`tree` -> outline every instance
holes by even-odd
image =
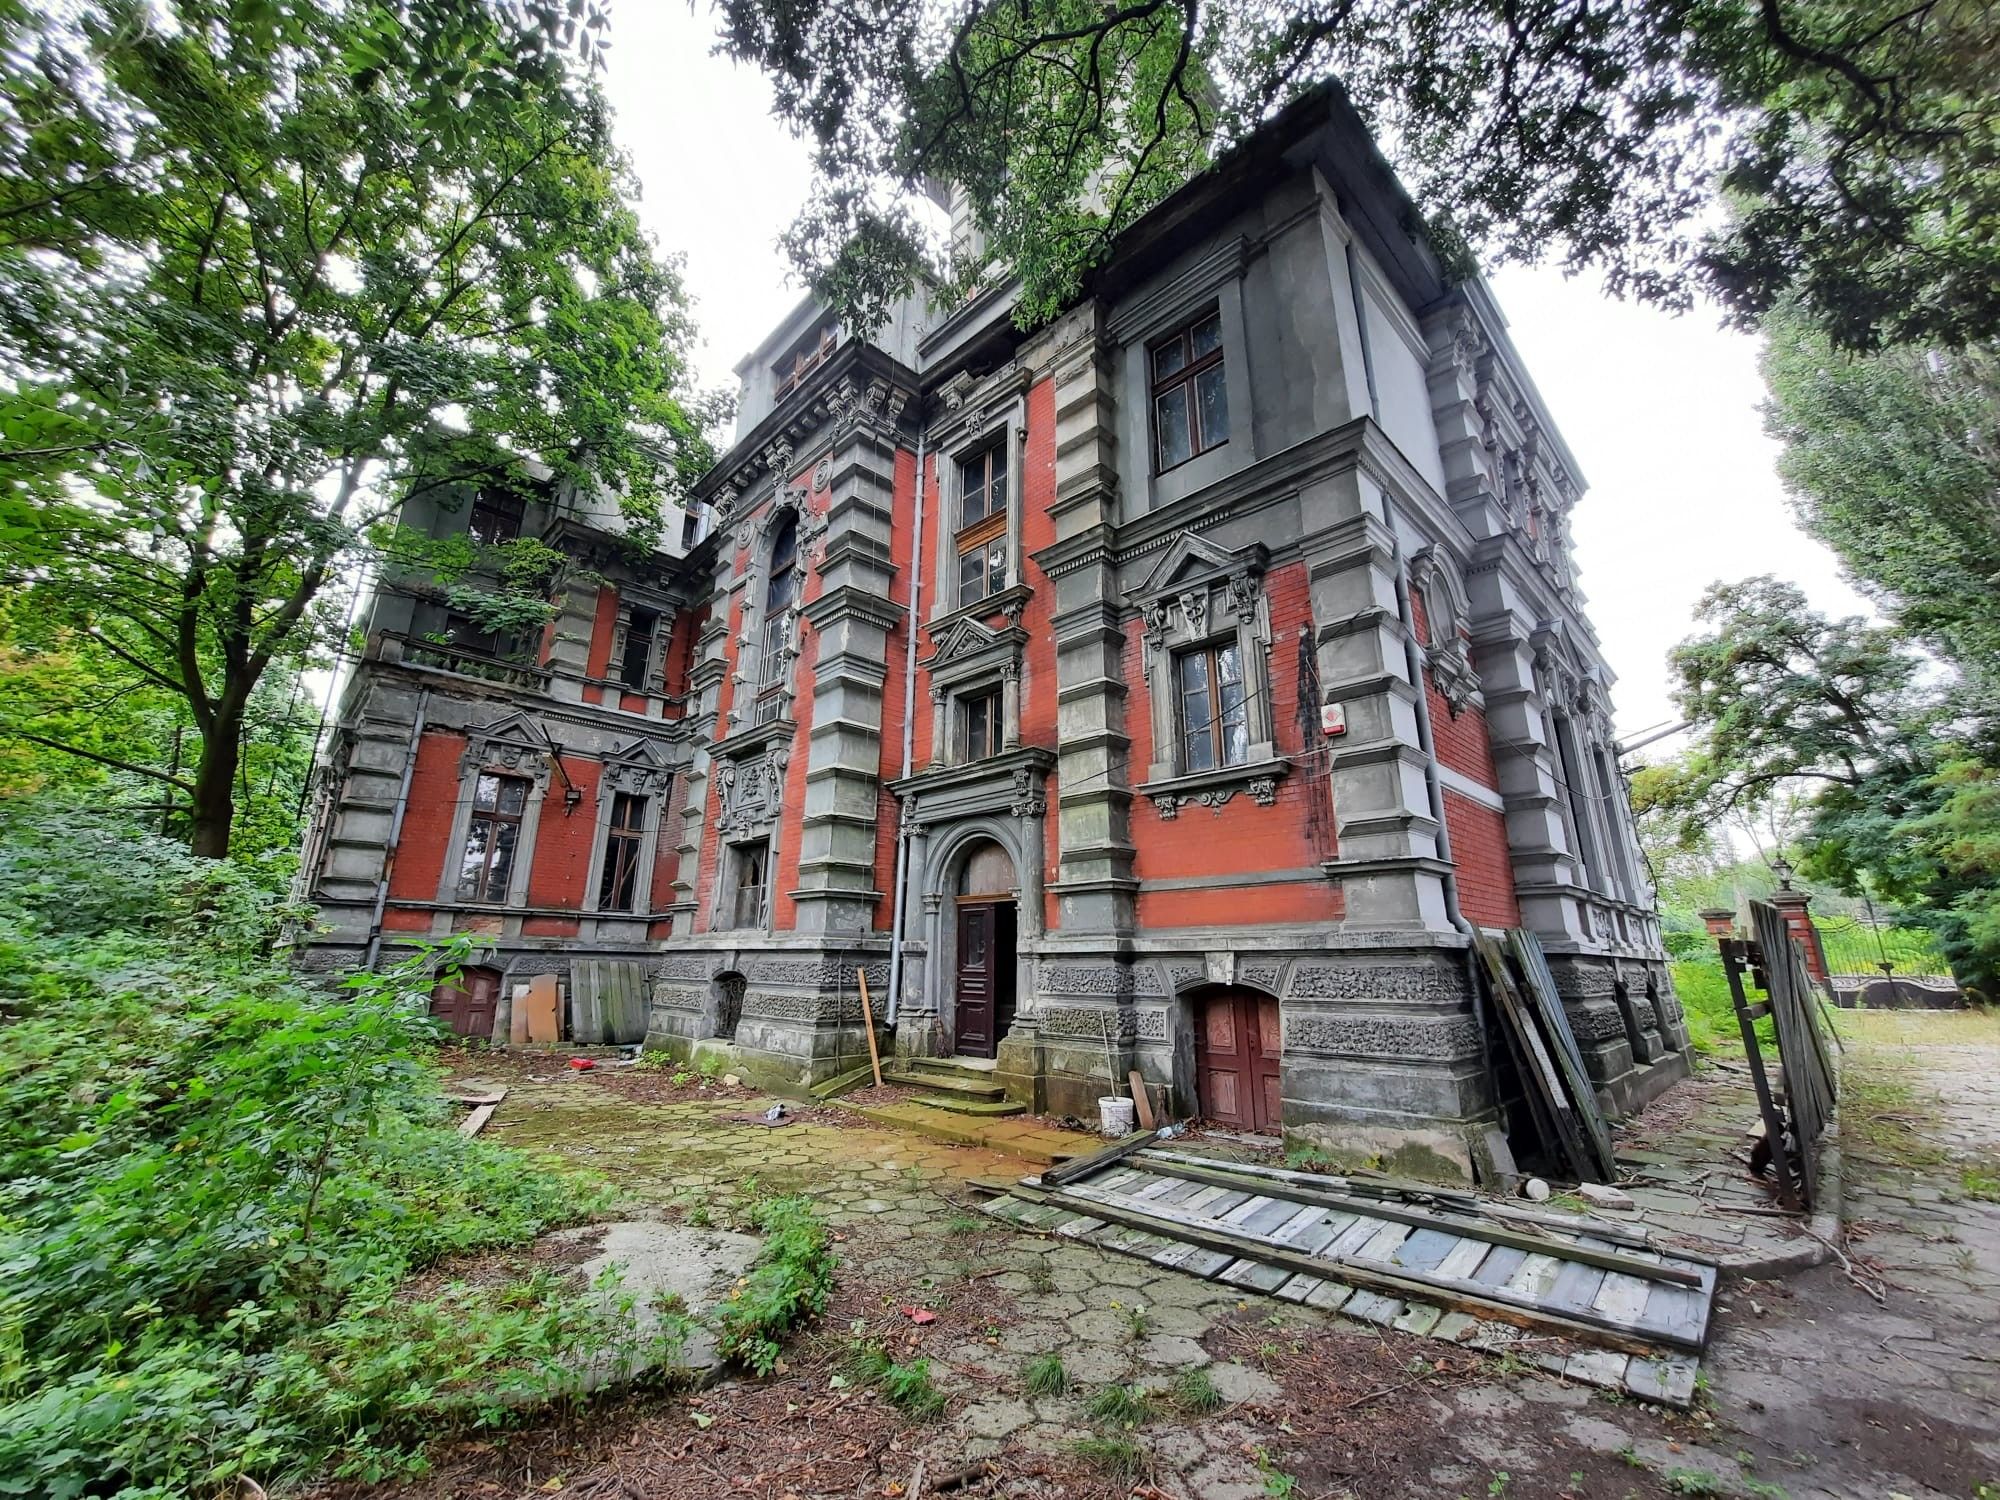
[[[1923,662],[1891,629],[1852,617],[1833,621],[1810,609],[1798,588],[1764,577],[1710,587],[1696,613],[1710,629],[1682,643],[1672,654],[1679,706],[1694,728],[1695,744],[1676,770],[1648,784],[1656,802],[1678,813],[1685,842],[1728,820],[1803,798],[1803,821],[1787,829],[1806,853],[1800,868],[1850,894],[1867,893],[1901,906],[1904,919],[1936,930],[1962,981],[1992,996],[2000,970],[2000,932],[1988,915],[2000,904],[2000,805],[1991,765],[1977,747],[1948,739],[1943,684],[1926,679]]]
[[[1767,428],[1785,447],[1779,463],[1801,525],[1835,551],[1857,582],[1909,633],[1950,664],[1964,680],[1966,707],[1983,719],[2000,724],[2000,347],[1978,343],[1957,354],[1907,348],[1860,356],[1839,350],[1787,306],[1766,321]]]
[[[992,255],[1021,277],[1023,321],[1038,321],[1066,300],[1120,232],[1213,157],[1309,87],[1336,77],[1394,156],[1443,247],[1532,262],[1557,252],[1569,268],[1602,267],[1612,288],[1683,308],[1700,288],[1749,321],[1787,294],[1844,345],[1913,340],[1955,345],[1990,331],[2000,310],[2000,245],[1980,227],[2000,216],[2000,98],[1990,84],[1995,32],[1988,0],[1766,1],[1733,7],[1678,0],[1123,0],[1101,5],[1081,0],[720,0],[725,49],[771,74],[783,116],[813,144],[820,184],[789,241],[798,264],[863,327],[922,273],[920,221],[896,195],[925,179],[969,188]],[[1732,208],[1727,227],[1708,229],[1722,200]]]
[[[604,18],[597,0],[100,0],[76,6],[0,0],[0,504],[0,579],[26,587],[106,664],[183,701],[199,747],[185,773],[138,767],[187,799],[192,849],[216,857],[228,851],[245,726],[259,684],[272,669],[297,670],[337,626],[327,595],[406,495],[486,481],[514,482],[534,463],[558,486],[608,486],[643,520],[703,468],[705,407],[684,397],[689,327],[679,280],[641,234],[593,68]]]

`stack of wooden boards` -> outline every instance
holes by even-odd
[[[1473,939],[1494,1000],[1494,1015],[1521,1083],[1524,1098],[1542,1144],[1563,1172],[1579,1181],[1610,1183],[1617,1179],[1610,1132],[1541,946],[1533,933],[1517,929],[1504,933],[1506,948],[1481,931]]]
[[[1811,1210],[1818,1177],[1818,1144],[1832,1116],[1837,1097],[1837,1077],[1829,1042],[1839,1037],[1823,1019],[1823,994],[1809,972],[1802,950],[1789,931],[1782,913],[1769,904],[1752,902],[1750,910],[1755,942],[1747,948],[1731,939],[1722,942],[1723,957],[1774,1166],[1779,1199],[1784,1206]],[[1779,1061],[1778,1089],[1771,1089],[1754,1023],[1768,1013],[1772,1021]],[[1760,1004],[1750,1005],[1741,985],[1747,959],[1769,998]]]
[[[1416,1334],[1488,1349],[1511,1347],[1524,1359],[1582,1381],[1673,1405],[1688,1405],[1709,1321],[1717,1267],[1707,1259],[1655,1247],[1645,1232],[1592,1219],[1520,1209],[1463,1193],[1231,1163],[1154,1146],[1137,1137],[1117,1148],[1025,1180],[986,1210],[1009,1222],[1074,1238],[1180,1270]]]

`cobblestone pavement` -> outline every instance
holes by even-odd
[[[497,1139],[596,1167],[660,1212],[683,1215],[743,1189],[811,1194],[844,1238],[849,1273],[882,1290],[886,1310],[958,1307],[923,1350],[951,1401],[944,1416],[908,1441],[941,1469],[1025,1448],[1067,1453],[1104,1424],[1088,1416],[1088,1399],[1111,1383],[1137,1383],[1159,1395],[1152,1418],[1122,1436],[1141,1449],[1143,1495],[1239,1500],[1275,1493],[1365,1500],[1492,1495],[1622,1500],[1666,1494],[1992,1500],[2000,1485],[2000,1205],[1976,1200],[1967,1161],[1991,1144],[2000,1067],[2000,1020],[1950,1016],[1929,1032],[1915,1018],[1853,1022],[1846,1114],[1932,1122],[1915,1165],[1889,1162],[1877,1134],[1849,1132],[1847,1203],[1859,1271],[1890,1283],[1880,1305],[1834,1263],[1781,1282],[1737,1281],[1724,1287],[1707,1362],[1708,1410],[1680,1417],[1457,1350],[1449,1374],[1427,1371],[1423,1345],[1074,1243],[987,1228],[973,1216],[969,1180],[1019,1177],[1017,1159],[903,1136],[815,1111],[803,1123],[772,1129],[742,1122],[747,1103],[640,1104],[585,1079],[517,1085],[489,1128]],[[1716,1126],[1664,1131],[1660,1165],[1700,1172],[1699,1154],[1736,1148],[1741,1132]],[[1375,1359],[1380,1381],[1360,1387],[1315,1384],[1307,1350],[1344,1349],[1348,1375]],[[1169,1398],[1177,1376],[1206,1369],[1223,1403],[1212,1415],[1190,1415]],[[1072,1390],[1064,1396],[1027,1396],[1025,1366],[1050,1352],[1060,1356]],[[1327,1425],[1327,1412],[1365,1404],[1364,1438]],[[1698,1087],[1689,1117],[1722,1106]],[[1692,1218],[1723,1219],[1697,1190]]]

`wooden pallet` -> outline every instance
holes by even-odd
[[[1365,1195],[1326,1185],[1330,1179],[1268,1168],[1251,1172],[1170,1151],[1141,1149],[1085,1177],[1049,1187],[1032,1177],[985,1210],[1009,1222],[1078,1239],[1188,1273],[1419,1335],[1495,1350],[1513,1346],[1521,1359],[1575,1379],[1680,1407],[1690,1403],[1713,1298],[1716,1267],[1702,1260],[1592,1233],[1588,1220],[1563,1228],[1555,1215],[1497,1221],[1439,1206],[1452,1200],[1418,1193]]]

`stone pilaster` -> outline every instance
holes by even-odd
[[[895,571],[891,550],[898,417],[906,397],[878,381],[864,388],[845,383],[835,395],[823,550],[816,560],[820,592],[801,612],[816,634],[815,660],[810,664],[811,722],[799,858],[796,925],[799,932],[858,933],[872,930],[875,906],[887,896],[876,888],[877,813],[880,781],[883,698],[887,680],[890,634],[902,617],[888,596]]]
[[[1054,520],[1058,545],[1068,556],[1052,574],[1058,698],[1058,818],[1060,861],[1057,892],[1063,933],[1129,932],[1134,924],[1136,891],[1130,824],[1131,783],[1119,587],[1110,544],[1118,515],[1116,409],[1111,347],[1104,340],[1100,308],[1090,303],[1071,312],[1051,329],[1026,361],[1053,380],[1056,429]]]
[[[1347,922],[1353,927],[1449,929],[1442,882],[1448,868],[1438,856],[1437,825],[1430,808],[1416,709],[1419,688],[1410,678],[1405,633],[1397,604],[1395,547],[1379,487],[1358,465],[1318,483],[1300,497],[1321,683],[1325,699],[1343,706],[1347,728],[1330,753],[1338,855],[1326,868],[1344,890]]]

